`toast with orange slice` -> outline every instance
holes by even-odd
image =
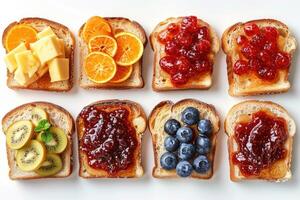
[[[142,76],[142,55],[147,42],[147,38],[144,30],[141,25],[134,21],[124,18],[102,18],[97,16],[93,16],[79,30],[80,65],[80,86],[87,89],[91,88],[116,89],[141,88],[145,85]]]

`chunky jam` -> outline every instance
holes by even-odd
[[[234,164],[238,165],[241,173],[245,176],[259,175],[262,170],[267,168],[277,161],[285,158],[287,153],[284,145],[288,137],[287,126],[286,122],[283,118],[275,117],[271,115],[264,111],[260,111],[252,115],[251,121],[245,123],[243,122],[236,125],[235,130],[235,139],[238,145],[238,151],[232,155],[232,160]]]
[[[236,41],[240,54],[240,59],[235,62],[233,68],[234,73],[238,75],[248,74],[249,72],[253,72],[256,76],[262,80],[267,81],[276,81],[280,70],[288,70],[291,63],[291,55],[283,51],[280,46],[280,41],[282,37],[279,31],[274,27],[269,26],[260,28],[254,23],[249,23],[244,26],[244,34],[237,37]]]
[[[87,155],[88,163],[92,168],[104,170],[111,174],[117,173],[121,170],[125,170],[134,164],[134,153],[138,144],[134,128],[129,119],[130,111],[124,107],[117,107],[113,109],[109,108],[110,111],[106,111],[105,107],[98,108],[95,106],[90,106],[83,109],[80,115],[83,120],[84,126],[84,134],[80,142],[81,150]]]
[[[173,23],[169,24],[166,30],[162,31],[159,35],[159,39],[160,43],[164,44],[165,52],[165,56],[161,58],[159,63],[162,70],[163,70],[171,76],[171,81],[173,85],[178,86],[182,85],[188,82],[188,80],[192,78],[196,78],[204,74],[212,73],[212,64],[208,56],[210,52],[211,48],[211,42],[209,30],[206,26],[200,25],[199,24],[196,16],[190,16],[188,17],[184,17],[181,23],[177,24]]]

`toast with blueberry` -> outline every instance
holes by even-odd
[[[210,179],[213,175],[214,163],[214,159],[217,141],[217,137],[220,127],[220,120],[214,106],[202,102],[194,99],[185,99],[175,103],[168,101],[160,102],[151,112],[148,122],[152,138],[154,153],[155,164],[152,175],[156,178],[164,178],[187,177],[202,179]]]
[[[243,96],[278,93],[287,92],[291,86],[289,79],[289,75],[291,68],[292,60],[296,47],[296,40],[287,25],[279,21],[271,19],[260,19],[242,23],[238,23],[230,27],[223,33],[222,40],[222,46],[223,50],[227,56],[227,68],[229,87],[229,94],[232,96]]]
[[[225,122],[225,131],[228,137],[228,146],[230,169],[230,177],[232,181],[237,181],[258,179],[263,180],[280,182],[289,180],[292,176],[291,167],[293,138],[296,131],[296,126],[294,121],[285,109],[279,105],[272,102],[251,100],[253,101],[245,101],[234,106],[228,112]]]

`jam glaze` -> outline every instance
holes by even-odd
[[[258,176],[264,169],[268,169],[275,163],[280,160],[285,159],[287,155],[287,151],[285,147],[285,144],[288,138],[288,134],[286,121],[283,118],[277,117],[267,111],[261,111],[257,112],[253,114],[247,122],[239,122],[235,127],[235,131],[234,138],[238,146],[238,150],[231,155],[232,160],[233,164],[238,166],[243,176],[249,177],[250,176]]]
[[[89,166],[95,169],[105,170],[110,175],[116,174],[121,171],[129,169],[134,165],[135,159],[135,153],[138,146],[138,141],[136,137],[136,131],[130,119],[130,109],[125,106],[98,106],[100,107],[94,105],[85,107],[81,112],[80,115],[82,119],[84,127],[84,133],[80,140],[80,150],[86,154],[88,163]]]

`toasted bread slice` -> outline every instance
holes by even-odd
[[[141,106],[135,102],[124,100],[105,100],[103,101],[99,101],[91,104],[85,107],[84,109],[90,106],[94,106],[99,109],[102,109],[106,111],[110,111],[117,108],[123,108],[127,109],[130,113],[129,114],[129,119],[136,132],[136,138],[138,143],[136,148],[134,152],[133,163],[127,169],[118,171],[115,173],[111,174],[104,170],[100,169],[94,169],[88,164],[87,157],[86,153],[82,151],[81,146],[81,142],[84,135],[84,129],[85,129],[82,117],[79,114],[76,121],[77,126],[77,130],[79,150],[79,164],[80,162],[79,171],[79,176],[86,178],[137,178],[142,176],[144,172],[141,161],[141,144],[143,133],[145,132],[147,124],[146,123],[146,116]]]
[[[74,54],[75,44],[75,40],[73,35],[69,29],[65,26],[56,22],[45,19],[39,18],[23,18],[18,22],[14,22],[9,25],[4,31],[2,38],[2,44],[5,49],[5,42],[7,34],[12,27],[19,24],[26,24],[31,26],[38,31],[42,31],[46,27],[50,26],[54,32],[59,38],[64,40],[66,57],[69,59],[69,79],[64,81],[50,82],[50,78],[49,73],[46,73],[41,77],[34,75],[31,79],[28,84],[24,86],[17,83],[14,79],[14,75],[7,70],[7,87],[14,89],[28,89],[37,90],[54,91],[61,92],[68,91],[72,88],[73,82]]]
[[[239,76],[233,73],[233,66],[235,62],[239,59],[239,55],[237,49],[237,45],[236,40],[239,35],[243,34],[243,28],[246,23],[255,23],[260,27],[264,27],[269,26],[277,28],[280,34],[283,38],[280,43],[283,47],[283,51],[288,53],[292,55],[295,51],[296,47],[296,40],[293,36],[290,30],[286,25],[279,21],[271,19],[258,19],[260,20],[255,20],[244,23],[238,23],[230,27],[223,33],[222,40],[222,46],[223,50],[227,56],[227,68],[229,87],[229,94],[232,96],[244,96],[266,94],[280,93],[288,91],[291,86],[288,78],[290,73],[285,70],[280,70],[278,80],[272,83],[259,79],[255,74]]]
[[[211,121],[213,129],[210,139],[211,139],[212,148],[210,152],[207,156],[211,164],[211,168],[207,173],[203,174],[197,173],[193,171],[190,177],[200,179],[210,179],[213,175],[214,163],[214,159],[217,142],[217,135],[219,131],[220,127],[220,120],[214,106],[205,103],[194,99],[184,99],[174,104],[173,102],[169,101],[163,101],[156,105],[152,111],[149,117],[148,124],[152,137],[153,146],[154,152],[154,159],[155,165],[152,173],[153,177],[158,178],[173,178],[178,177],[175,170],[166,170],[161,167],[160,162],[160,158],[162,154],[166,152],[164,145],[164,140],[167,136],[164,130],[164,125],[167,120],[171,118],[175,119],[180,121],[182,111],[187,107],[194,107],[200,111],[200,117],[203,118],[208,119]]]
[[[56,126],[64,130],[67,135],[68,140],[68,144],[66,149],[61,155],[62,160],[63,164],[63,169],[59,173],[54,176],[46,177],[47,178],[59,178],[68,177],[72,173],[73,157],[72,159],[73,149],[72,138],[74,130],[74,122],[72,117],[68,111],[61,107],[51,103],[45,102],[32,102],[17,107],[12,110],[5,115],[2,120],[2,127],[4,134],[9,126],[13,124],[14,122],[22,120],[31,120],[32,114],[32,109],[36,107],[43,108],[41,109],[45,110],[52,125]],[[9,177],[13,180],[20,180],[35,179],[46,178],[39,175],[34,172],[25,172],[19,169],[16,163],[15,158],[16,151],[10,149],[7,145],[7,154],[8,164],[10,169],[9,173]]]
[[[142,88],[144,85],[144,81],[142,75],[142,70],[143,56],[139,61],[133,65],[133,70],[131,76],[125,81],[118,83],[96,83],[90,80],[86,75],[83,68],[84,61],[89,52],[88,48],[88,44],[82,39],[82,32],[85,24],[83,24],[79,31],[79,38],[80,60],[80,77],[79,82],[81,87],[87,89],[91,88],[112,89],[121,89]],[[114,34],[124,31],[132,33],[136,35],[143,43],[145,49],[147,42],[147,37],[145,32],[142,26],[138,23],[130,20],[126,18],[116,17],[108,17],[104,19],[106,19],[110,25],[112,29]]]
[[[159,23],[154,29],[150,36],[150,43],[154,53],[153,69],[152,88],[156,91],[178,90],[191,89],[209,89],[212,84],[212,74],[208,73],[196,78],[191,79],[185,84],[181,86],[175,87],[171,82],[170,75],[162,70],[159,64],[160,59],[166,55],[164,49],[164,45],[161,44],[158,39],[159,34],[163,31],[172,23],[178,24],[182,22],[183,17],[178,17],[176,18],[169,18]],[[220,43],[217,35],[213,28],[207,23],[199,19],[198,20],[198,24],[205,26],[209,29],[211,41],[211,51],[209,55],[209,60],[210,58],[211,63],[214,63],[215,57],[220,47]]]
[[[229,153],[230,173],[230,177],[232,181],[250,180],[257,179],[272,181],[277,181],[277,182],[289,180],[292,176],[290,168],[291,166],[293,137],[296,131],[296,126],[294,121],[285,109],[279,105],[272,102],[266,101],[262,101],[252,100],[242,102],[232,107],[228,113],[225,122],[225,131],[228,137],[228,149]],[[244,177],[238,166],[233,164],[231,155],[235,152],[237,148],[237,144],[234,137],[236,124],[245,116],[250,117],[252,114],[262,110],[267,111],[271,113],[275,116],[280,117],[286,120],[288,131],[288,138],[285,144],[285,147],[287,151],[287,155],[285,159],[276,162],[268,168],[262,170],[260,174],[257,176]]]

